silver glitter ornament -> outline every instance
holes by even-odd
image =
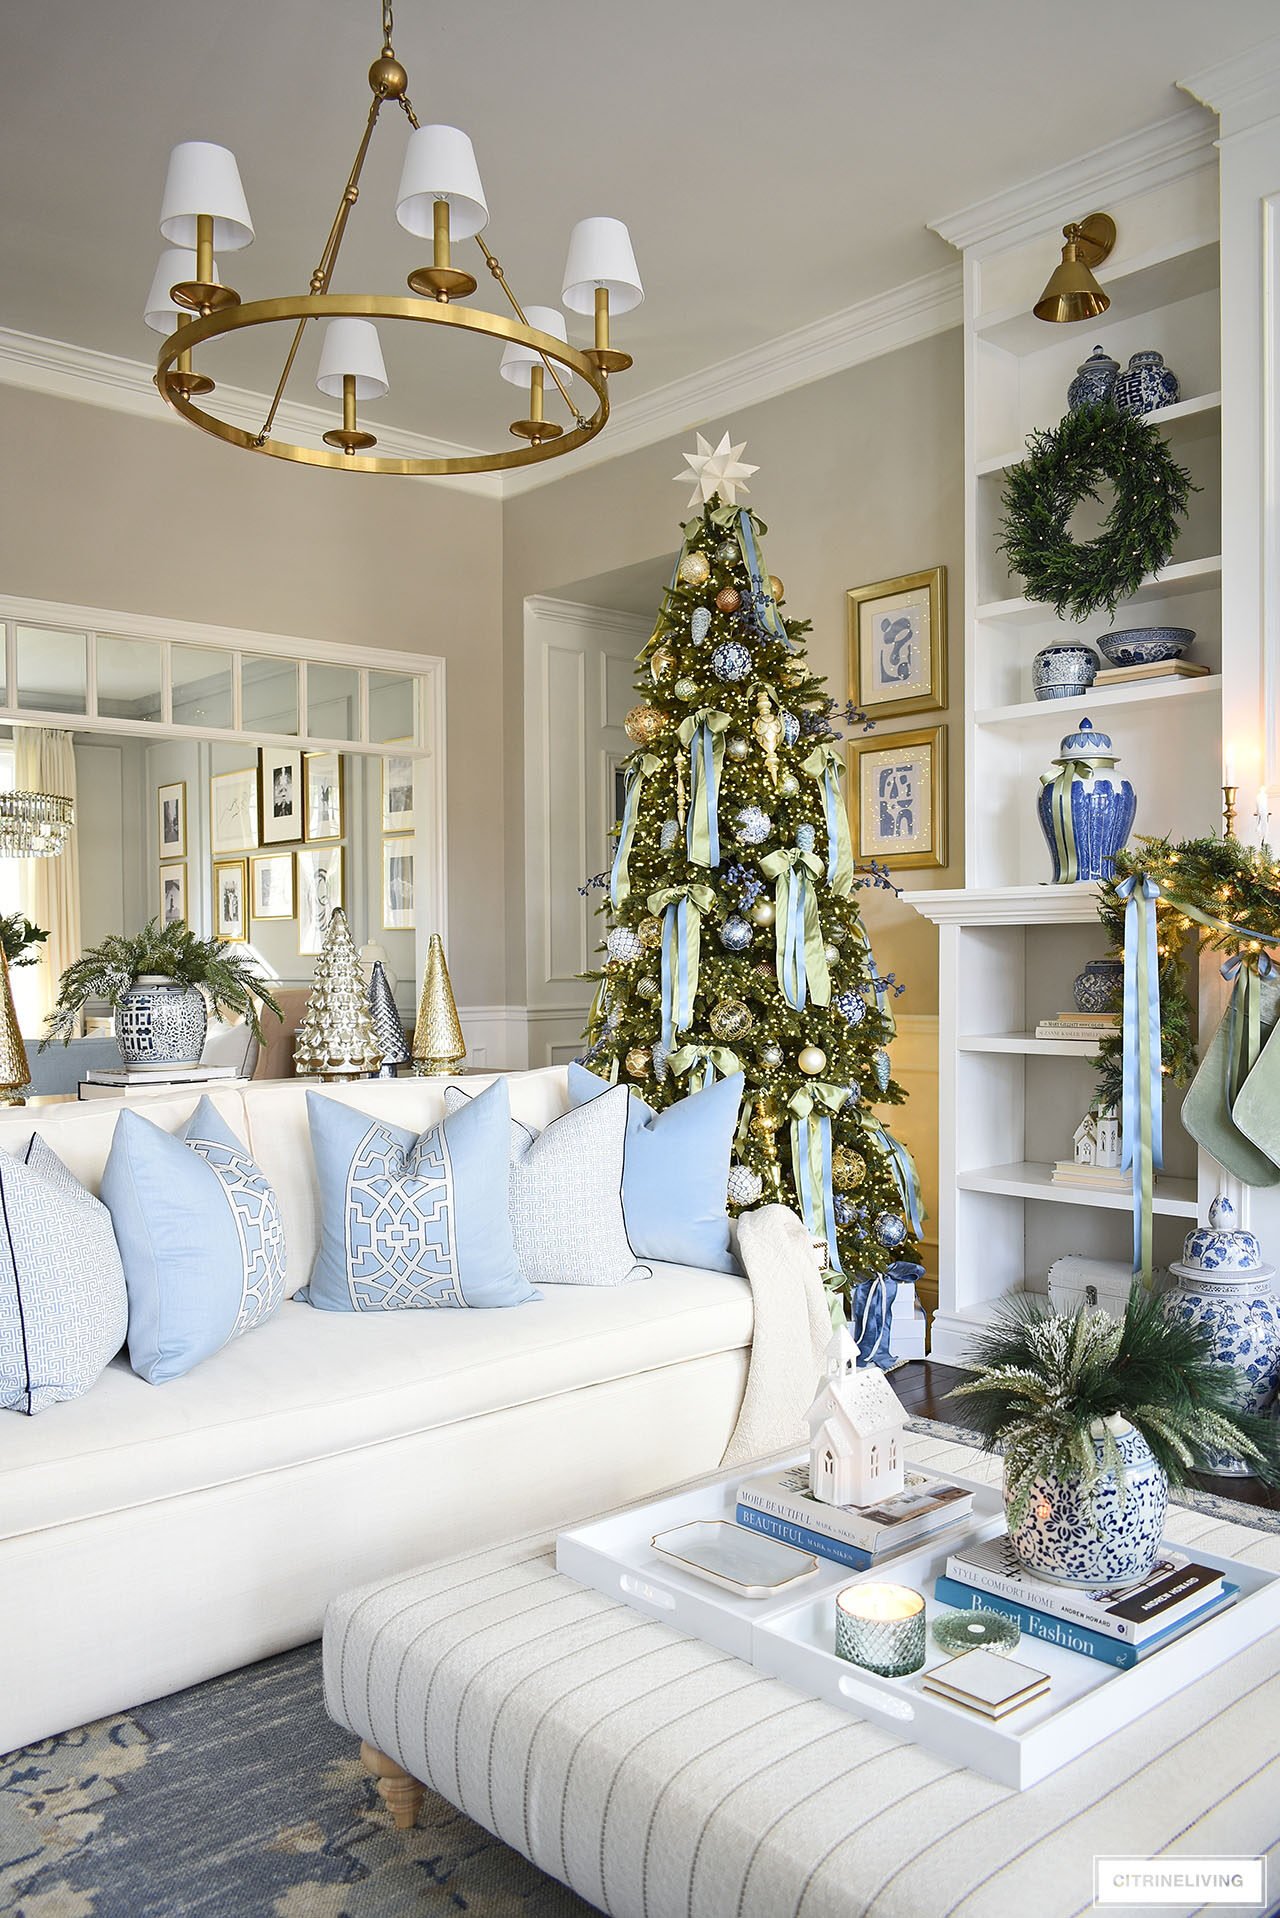
[[[754,930],[750,923],[738,914],[731,914],[725,921],[719,932],[720,943],[730,952],[740,952],[749,947],[754,936]]]
[[[739,547],[735,540],[726,538],[715,550],[714,557],[716,564],[722,568],[734,565],[739,558]]]
[[[799,782],[795,775],[789,772],[784,772],[781,776],[778,789],[781,795],[788,798],[794,797],[799,791]]]
[[[735,817],[738,838],[746,845],[758,845],[768,838],[772,828],[772,820],[759,806],[751,805],[740,810]]]
[[[726,738],[725,749],[727,757],[736,761],[745,760],[748,756],[750,748],[748,739],[740,734],[731,734]]]
[[[762,1064],[769,1069],[774,1070],[781,1066],[784,1056],[782,1046],[774,1042],[770,1042],[761,1047],[759,1056]]]
[[[674,688],[676,696],[683,701],[691,701],[697,698],[699,689],[697,684],[694,680],[687,678],[681,678],[676,681]]]
[[[672,850],[676,843],[679,832],[678,822],[674,819],[664,821],[660,830],[659,843],[659,849],[664,852]]]
[[[763,1192],[763,1182],[760,1174],[750,1167],[737,1164],[730,1167],[727,1185],[727,1203],[738,1206],[751,1206],[758,1202]]]
[[[612,929],[607,938],[606,945],[610,958],[622,963],[628,963],[642,956],[644,947],[637,933],[628,927],[619,926]]]
[[[816,838],[815,830],[812,824],[805,822],[796,829],[796,845],[799,851],[806,854],[813,852]]]

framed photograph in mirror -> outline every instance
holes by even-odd
[[[292,920],[296,914],[295,893],[294,854],[290,851],[254,855],[250,862],[250,917],[255,920]]]
[[[850,818],[856,858],[881,860],[892,871],[901,868],[938,867],[946,865],[946,727],[939,726],[887,736],[876,733],[848,742]]]
[[[872,719],[944,708],[947,696],[946,568],[942,566],[853,589],[846,593],[849,646],[850,699]]]
[[[404,834],[416,830],[414,811],[414,761],[411,756],[391,754],[382,759],[382,833],[387,834]]]
[[[415,924],[414,852],[415,842],[413,834],[385,837],[382,842],[382,925],[384,930],[413,929]]]
[[[160,865],[159,873],[160,920],[162,928],[186,922],[187,914],[186,894],[187,884],[187,868],[185,862]]]
[[[341,840],[344,832],[345,798],[344,756],[338,751],[308,752],[304,757],[305,777],[305,837],[308,842]]]
[[[296,843],[302,841],[305,809],[302,751],[296,748],[264,748],[259,749],[259,783],[261,828],[260,843],[265,846]]]
[[[316,956],[322,949],[330,914],[337,907],[344,906],[342,850],[339,846],[300,849],[295,855],[299,930],[299,953],[305,956]]]
[[[244,858],[213,861],[213,881],[214,931],[217,939],[230,942],[247,940],[248,930],[247,864]]]
[[[187,789],[185,780],[160,785],[157,790],[159,846],[159,857],[162,862],[185,859],[187,855]]]
[[[210,783],[211,849],[214,855],[250,851],[258,845],[258,781],[256,768],[248,768],[211,775]]]

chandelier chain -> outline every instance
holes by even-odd
[[[392,39],[394,28],[392,0],[383,0],[382,9],[382,23],[383,43],[382,52],[384,57],[393,57],[394,53]]]

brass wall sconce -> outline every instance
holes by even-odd
[[[1110,255],[1116,241],[1116,227],[1109,215],[1096,211],[1081,221],[1064,225],[1062,256],[1033,309],[1035,317],[1046,322],[1067,323],[1098,317],[1110,307],[1110,298],[1096,281],[1092,270]]]

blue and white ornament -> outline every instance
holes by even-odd
[[[735,817],[738,839],[748,845],[759,845],[768,838],[772,828],[771,817],[758,806],[750,805],[739,810]]]
[[[854,1083],[848,1087],[842,1110],[855,1109],[861,1102],[862,1095],[860,1083]]]
[[[679,832],[678,822],[674,819],[664,821],[660,830],[659,841],[659,849],[664,852],[672,850],[675,846]]]
[[[695,644],[702,644],[706,639],[710,628],[712,616],[711,611],[707,606],[699,605],[692,610],[690,625],[691,640]]]
[[[848,1225],[855,1223],[864,1210],[854,1201],[844,1195],[836,1194],[833,1201],[834,1216],[839,1225]]]
[[[719,932],[720,943],[730,952],[740,952],[749,947],[754,936],[754,930],[750,923],[738,914],[731,914],[725,921]]]
[[[838,995],[835,1000],[836,1007],[851,1028],[859,1025],[865,1017],[867,1009],[866,1002],[859,992],[850,989]]]
[[[885,1249],[893,1250],[902,1246],[908,1237],[908,1231],[905,1221],[898,1213],[884,1212],[876,1216],[873,1228],[876,1238]]]
[[[779,715],[782,723],[784,740],[787,746],[794,746],[800,737],[801,725],[798,716],[790,710],[782,709]]]
[[[727,1199],[729,1203],[738,1206],[751,1206],[757,1203],[762,1194],[763,1186],[761,1175],[752,1168],[739,1164],[734,1164],[729,1171],[727,1186]]]
[[[753,664],[751,652],[745,644],[736,640],[721,642],[712,653],[711,664],[715,677],[722,682],[738,682],[750,676]]]
[[[879,1089],[883,1092],[887,1090],[891,1074],[891,1062],[889,1053],[884,1047],[878,1047],[873,1054],[873,1066],[876,1079]]]
[[[621,963],[628,963],[640,957],[645,949],[637,933],[629,927],[617,926],[609,932],[606,943],[607,949],[610,958]]]
[[[816,841],[815,829],[811,823],[805,822],[798,826],[796,832],[796,846],[801,853],[808,854],[813,852]]]

